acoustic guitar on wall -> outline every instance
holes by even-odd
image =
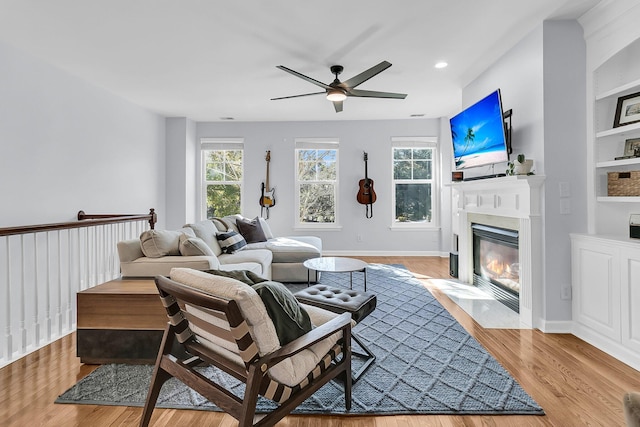
[[[373,204],[376,200],[377,196],[374,189],[374,184],[373,180],[368,177],[368,169],[367,165],[368,159],[368,154],[364,151],[365,173],[365,178],[359,181],[359,189],[357,195],[357,201],[361,204],[366,205],[366,217],[370,219],[373,215]]]
[[[260,203],[262,217],[266,212],[266,218],[270,217],[269,216],[269,208],[273,207],[276,203],[275,196],[275,188],[270,188],[269,179],[270,152],[270,151],[268,150],[265,158],[266,162],[266,180],[261,185],[261,192],[262,192],[259,203]]]

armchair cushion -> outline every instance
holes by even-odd
[[[232,270],[228,271],[218,270],[207,270],[206,272],[210,274],[232,278],[236,280],[240,281],[248,285],[255,285],[255,284],[267,281],[268,280],[251,271],[247,270]]]
[[[249,328],[249,333],[255,343],[259,355],[264,356],[281,348],[274,324],[268,314],[265,306],[257,292],[249,285],[228,277],[216,276],[200,271],[183,268],[173,268],[171,272],[171,279],[187,286],[195,288],[215,296],[235,300],[246,321]],[[336,333],[270,368],[269,375],[273,380],[291,387],[298,385],[331,349],[338,341],[341,335]],[[339,315],[314,307],[304,307],[313,311],[311,318],[314,325],[319,326],[323,323]],[[232,352],[234,349],[223,342],[210,340]],[[201,334],[194,329],[195,334]],[[231,359],[238,360],[237,356]],[[187,307],[188,311],[194,309]]]
[[[160,230],[148,230],[143,232],[140,236],[141,249],[145,256],[151,258],[158,258],[169,255],[180,255],[179,244],[179,239],[182,234],[180,231]]]
[[[252,286],[262,300],[269,316],[273,322],[281,346],[284,345],[305,334],[312,330],[312,326],[311,321],[308,313],[301,306],[291,291],[290,291],[282,284],[278,282],[268,281],[263,281]]]

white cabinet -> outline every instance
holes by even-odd
[[[573,333],[577,336],[635,368],[640,370],[640,241],[616,237],[608,237],[591,235],[571,234],[572,243]]]

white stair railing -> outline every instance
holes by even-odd
[[[119,263],[116,246],[118,241],[136,238],[146,229],[153,228],[158,218],[152,208],[149,214],[135,215],[88,215],[80,210],[77,221],[6,228],[0,228],[0,271],[5,270],[0,275],[0,311],[4,313],[0,317],[0,368],[74,331],[76,327],[76,293],[80,291],[120,276]]]

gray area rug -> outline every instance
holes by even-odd
[[[447,311],[403,266],[372,264],[367,269],[367,291],[377,294],[377,309],[353,329],[378,358],[353,387],[352,411],[346,412],[342,385],[331,381],[297,408],[293,413],[304,414],[328,413],[357,415],[366,414],[521,414],[544,415],[543,410],[506,371]],[[55,403],[143,406],[153,367],[145,365],[103,365],[60,396]],[[163,386],[157,407],[218,410],[215,406],[173,378]],[[321,284],[349,288],[349,275],[345,273],[322,273]],[[235,383],[234,389],[240,396],[244,388],[234,379],[212,368],[208,368],[203,372],[228,383]],[[353,289],[362,289],[362,273],[353,273]],[[258,406],[263,410],[273,408],[274,402],[262,398]],[[357,369],[358,359],[354,358],[353,363]]]

